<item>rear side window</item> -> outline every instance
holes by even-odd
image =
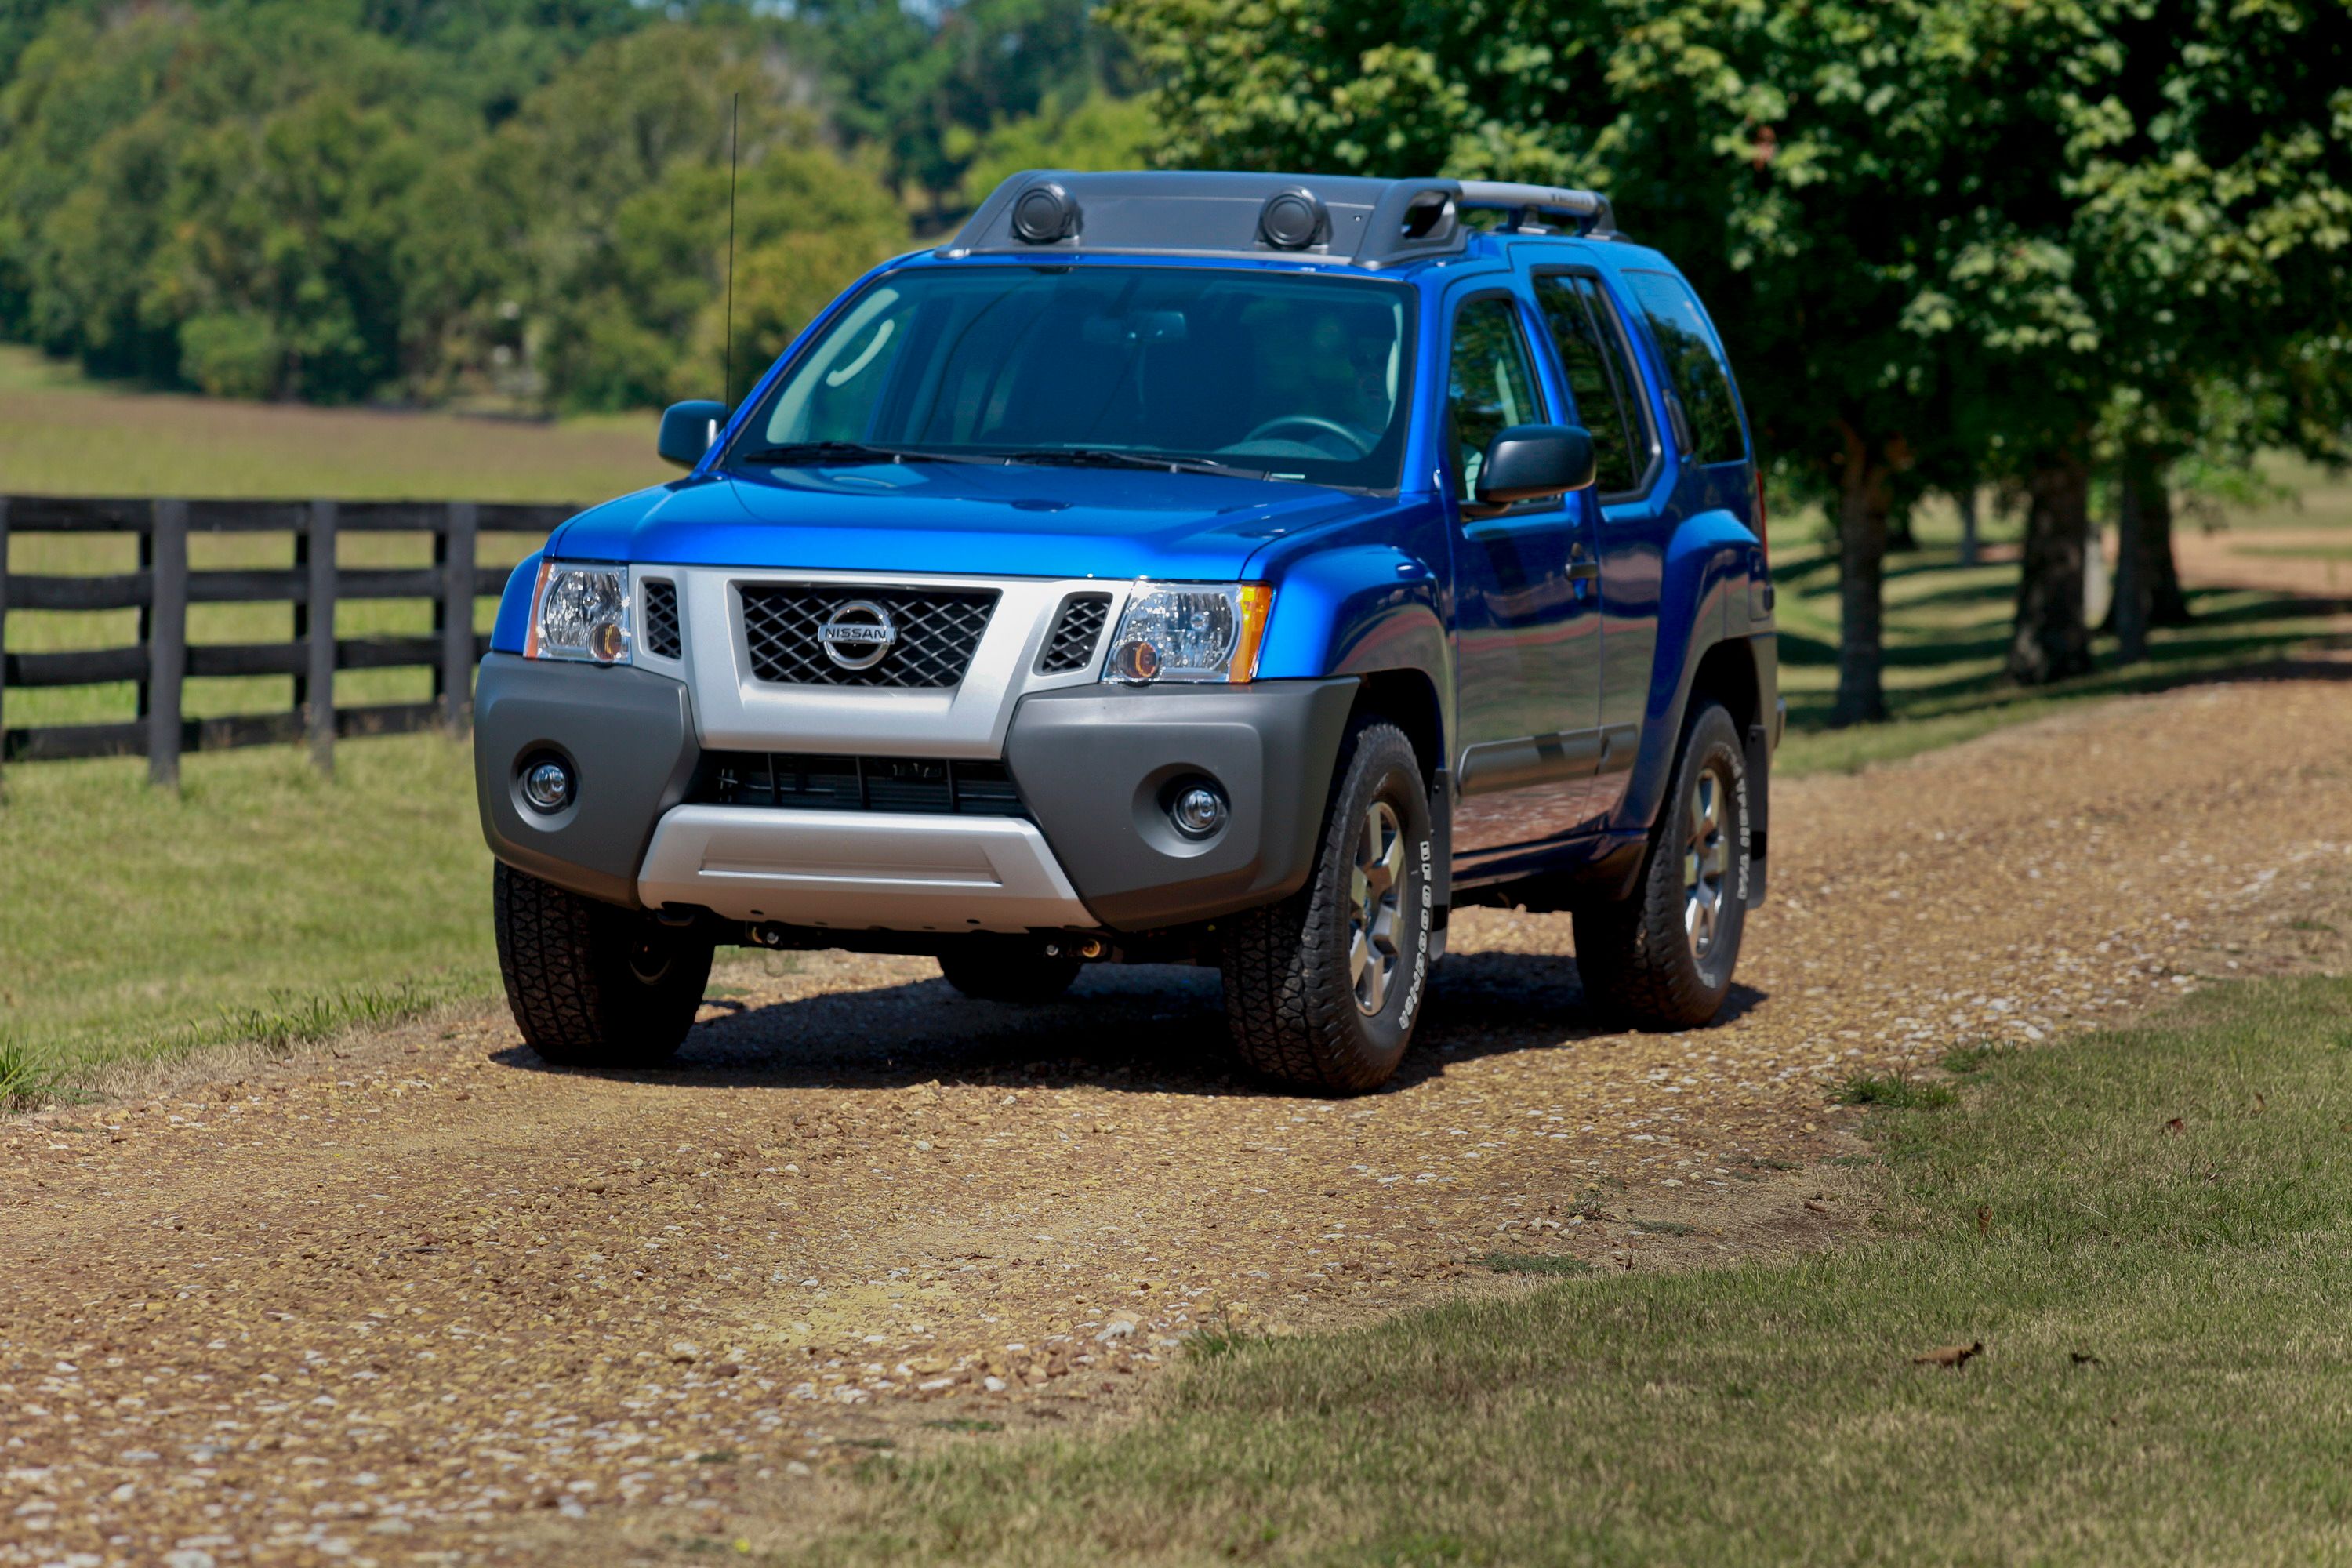
[[[1650,447],[1638,389],[1613,313],[1595,277],[1557,273],[1538,279],[1538,296],[1580,417],[1595,445],[1597,490],[1605,495],[1634,491],[1648,463]]]
[[[1719,348],[1695,296],[1678,278],[1664,273],[1631,269],[1622,276],[1650,324],[1673,392],[1686,425],[1687,457],[1700,464],[1743,460],[1748,456],[1729,374]]]
[[[1465,302],[1454,318],[1450,384],[1450,418],[1456,452],[1461,500],[1473,500],[1486,449],[1496,436],[1513,426],[1542,422],[1545,414],[1538,400],[1528,346],[1520,331],[1515,304],[1506,296],[1487,294]]]

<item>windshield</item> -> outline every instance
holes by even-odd
[[[961,267],[902,270],[876,281],[806,350],[747,424],[727,457],[730,466],[887,458],[1125,464],[1155,461],[1360,489],[1395,489],[1399,479],[1408,391],[1411,289],[1370,279],[1202,269],[1092,265],[1074,268]]]

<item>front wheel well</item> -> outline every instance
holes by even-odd
[[[1382,718],[1401,730],[1412,744],[1425,783],[1433,783],[1438,772],[1446,766],[1442,720],[1435,686],[1424,672],[1411,668],[1373,671],[1364,675],[1349,721],[1351,728],[1373,717]]]

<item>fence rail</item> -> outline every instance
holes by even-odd
[[[85,651],[0,653],[0,763],[144,754],[152,782],[176,784],[183,752],[307,740],[319,767],[330,771],[338,737],[408,731],[440,725],[461,731],[470,720],[473,668],[488,643],[473,630],[477,599],[501,592],[508,570],[478,565],[478,542],[484,533],[543,537],[577,509],[565,506],[454,502],[246,501],[0,496],[0,650],[10,612],[138,610],[136,645]],[[6,728],[5,700],[9,690],[121,683],[136,682],[138,718],[125,721]],[[140,546],[137,571],[95,574],[10,574],[10,535],[134,534]],[[183,715],[183,686],[189,678],[290,675],[295,690],[290,710],[192,721]],[[227,603],[288,604],[294,608],[295,637],[283,643],[189,644],[185,636],[190,605]],[[336,708],[332,682],[337,671],[430,668],[436,694],[430,702]],[[190,535],[276,533],[293,537],[291,568],[189,569]],[[342,601],[431,600],[435,630],[429,635],[337,637],[333,607]],[[335,542],[344,533],[429,534],[435,564],[414,568],[340,568]]]

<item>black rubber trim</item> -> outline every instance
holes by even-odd
[[[1265,681],[1241,687],[1088,687],[1030,695],[1015,709],[1005,755],[1023,798],[1082,900],[1107,927],[1122,931],[1159,931],[1276,901],[1296,890],[1308,875],[1342,738],[1360,682],[1343,679]],[[1225,795],[1232,811],[1225,827],[1205,841],[1188,841],[1176,832],[1164,811],[1171,790],[1193,779],[1210,780]]]
[[[474,745],[478,797],[486,839],[498,859],[562,888],[614,905],[640,908],[635,878],[660,816],[684,798],[699,760],[687,687],[677,680],[646,671],[493,654],[483,659],[476,689]],[[571,764],[577,780],[572,803],[561,812],[543,816],[522,803],[516,786],[522,763],[545,752]]]

